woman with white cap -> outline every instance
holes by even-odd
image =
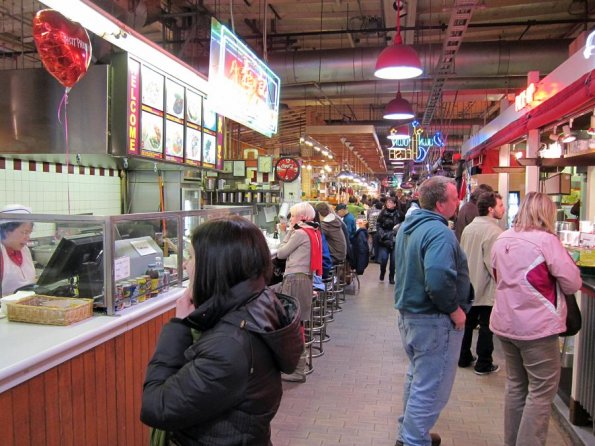
[[[33,227],[33,223],[29,221],[18,221],[16,214],[32,214],[31,209],[25,206],[17,204],[13,204],[4,207],[0,212],[5,213],[15,214],[15,218],[4,218],[0,219],[0,244],[1,254],[0,261],[1,295],[4,296],[11,294],[22,287],[36,282],[36,278],[35,269],[30,250],[27,246]]]

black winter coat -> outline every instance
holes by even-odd
[[[401,212],[395,207],[392,210],[387,208],[382,209],[382,210],[378,216],[376,225],[377,227],[377,240],[380,245],[392,250],[393,249],[396,235],[395,226],[403,221]]]
[[[354,260],[354,268],[358,275],[362,275],[369,262],[368,231],[364,228],[358,228],[358,229],[352,242],[352,248]]]
[[[183,320],[175,317],[163,327],[155,352],[148,366],[143,392],[141,419],[147,425],[168,431],[174,443],[181,445],[270,445],[270,423],[278,409],[282,394],[280,371],[290,373],[294,371],[303,348],[303,338],[300,332],[299,303],[293,298],[276,294],[264,286],[264,280],[260,278],[243,282],[232,288],[227,296],[214,296]],[[190,327],[197,329],[202,334],[194,344]]]

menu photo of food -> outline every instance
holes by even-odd
[[[215,112],[209,107],[207,102],[205,102],[205,105],[203,113],[203,127],[210,130],[215,131],[217,130],[217,116]]]
[[[141,72],[142,94],[142,102],[150,107],[163,111],[164,109],[164,76],[149,68],[144,65],[143,64]]]
[[[205,132],[203,134],[203,163],[212,164],[214,165],[216,162],[216,155],[217,151],[216,142],[216,136]]]
[[[169,79],[166,79],[166,113],[177,117],[183,119],[184,117],[184,87]]]
[[[144,150],[157,153],[163,153],[163,118],[144,111],[142,111],[141,119],[142,133],[142,143],[141,148]]]
[[[183,156],[184,138],[184,126],[178,123],[172,121],[166,120],[166,137],[165,154],[168,156],[172,156],[181,159]]]
[[[187,131],[187,141],[186,158],[190,160],[199,161],[201,160],[201,138],[202,132],[189,127],[185,130]]]
[[[202,97],[196,93],[189,90],[187,92],[187,113],[186,113],[188,121],[198,125],[202,125]]]

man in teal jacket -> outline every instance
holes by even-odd
[[[459,203],[455,181],[445,177],[436,176],[425,181],[419,188],[419,199],[421,208],[403,222],[396,239],[395,254],[398,259],[397,266],[395,294],[395,306],[399,311],[398,324],[402,342],[410,361],[404,388],[404,413],[399,419],[397,446],[405,444],[411,446],[439,445],[441,441],[439,435],[429,432],[436,422],[450,395],[455,376],[467,312],[472,304],[473,293],[469,278],[467,259],[460,247],[452,230],[448,229],[448,220],[454,215]]]

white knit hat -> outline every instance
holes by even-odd
[[[10,204],[1,209],[0,212],[4,213],[19,214],[32,214],[32,209],[23,205],[19,204]],[[0,224],[4,224],[14,222],[19,220],[5,219],[1,219]]]

